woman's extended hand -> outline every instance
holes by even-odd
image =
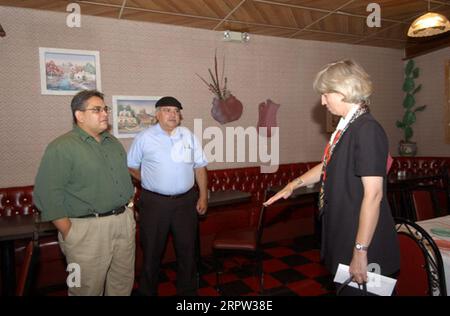
[[[278,192],[273,196],[265,202],[263,204],[264,206],[268,206],[272,204],[281,198],[287,199],[292,193],[293,191],[293,187],[291,183],[288,183],[283,189]]]
[[[350,264],[349,272],[353,277],[353,279],[356,283],[361,284],[367,282],[368,277],[367,276],[367,268],[368,262],[367,257],[367,253],[366,251],[362,251],[354,250],[352,260]]]

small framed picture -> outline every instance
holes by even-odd
[[[134,138],[137,134],[151,125],[155,118],[155,103],[162,97],[156,96],[112,96],[113,108],[112,114],[113,122],[113,133],[118,138]]]
[[[89,90],[96,89],[101,91],[101,77],[99,51],[75,50],[39,47],[40,67],[41,89],[41,94],[50,95],[73,95],[82,90]]]

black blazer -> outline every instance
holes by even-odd
[[[399,247],[393,220],[386,193],[386,167],[388,151],[388,142],[386,134],[380,124],[374,119],[370,113],[365,113],[355,120],[348,128],[336,146],[327,168],[327,177],[324,185],[325,201],[322,219],[322,240],[321,255],[325,264],[332,274],[335,274],[339,263],[349,265],[352,258],[359,221],[360,209],[364,192],[363,184],[361,180],[361,176],[380,176],[384,178],[383,197],[380,207],[380,213],[377,225],[368,252],[368,263],[379,263],[382,275],[390,275],[398,271],[400,266]]]

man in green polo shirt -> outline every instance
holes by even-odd
[[[74,126],[71,131],[57,138],[49,144],[42,159],[35,182],[34,193],[34,202],[42,214],[42,220],[53,222],[59,232],[58,237],[60,246],[73,271],[80,271],[79,279],[74,275],[73,282],[68,282],[69,295],[130,295],[134,280],[135,240],[135,221],[133,211],[127,206],[133,195],[133,187],[127,167],[126,153],[119,141],[108,132],[108,115],[109,109],[104,102],[103,94],[94,90],[86,90],[75,95],[71,103]]]

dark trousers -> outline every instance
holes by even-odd
[[[196,206],[198,194],[194,189],[182,196],[177,198],[166,197],[149,192],[151,191],[142,190],[140,205],[140,214],[139,218],[140,236],[144,257],[144,263],[140,278],[139,293],[142,295],[157,295],[158,280],[161,260],[166,243],[169,231],[172,232],[177,262],[177,295],[196,295],[197,287],[196,272],[196,248],[198,219],[197,215]]]

